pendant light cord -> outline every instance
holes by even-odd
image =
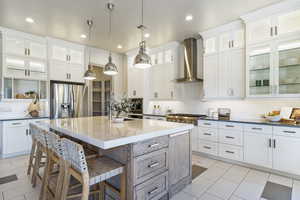
[[[87,22],[89,29],[89,33],[88,38],[89,36],[89,43],[91,40],[91,34],[92,30],[93,22],[92,20],[88,20]],[[89,57],[88,68],[90,68],[90,63],[91,53],[91,49],[89,46]]]
[[[144,0],[142,0],[141,5],[141,41],[145,40],[144,39],[143,35],[144,37]]]
[[[111,7],[109,7],[109,43],[112,43],[111,30],[111,21],[112,15],[111,17],[112,13],[113,6]],[[111,50],[109,50],[109,55],[111,58]]]

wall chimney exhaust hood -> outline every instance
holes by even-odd
[[[184,70],[183,68],[184,73],[184,77],[182,79],[182,77],[176,80],[176,81],[180,83],[189,82],[200,82],[204,80],[202,79],[197,77],[198,69],[197,60],[198,56],[197,51],[197,39],[193,38],[188,38],[183,41],[184,55],[184,66],[183,64]]]

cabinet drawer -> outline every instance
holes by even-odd
[[[288,127],[275,126],[273,127],[274,133],[274,135],[284,136],[295,137],[300,137],[300,128]]]
[[[234,130],[241,130],[242,132],[243,128],[243,124],[239,123],[225,122],[220,122],[219,124],[219,128],[223,129]]]
[[[218,140],[218,129],[211,129],[203,128],[199,128],[199,139],[207,140],[215,142],[219,141]]]
[[[12,127],[27,126],[28,124],[29,123],[25,120],[16,120],[14,121],[6,121],[3,123],[4,127]]]
[[[223,144],[220,144],[219,149],[219,156],[230,159],[234,160],[243,161],[243,151],[242,147],[235,146]]]
[[[249,132],[253,132],[265,134],[272,134],[273,129],[272,126],[265,125],[249,124],[245,124],[244,127],[244,131]]]
[[[219,142],[221,143],[234,145],[238,145],[242,146],[243,144],[243,132],[241,131],[230,130],[220,129],[219,132]]]
[[[140,156],[134,159],[134,175],[135,183],[138,184],[165,171],[168,169],[168,150],[169,149],[165,148],[164,149]]]
[[[198,126],[206,128],[218,128],[218,122],[214,121],[204,120],[198,120]]]
[[[155,139],[148,140],[134,144],[133,147],[133,151],[135,156],[139,156],[148,153],[164,148],[168,146],[168,136],[162,136],[164,137],[153,138]]]
[[[134,200],[157,200],[161,198],[167,193],[168,189],[168,172],[166,172],[161,174],[156,177],[149,180],[135,187],[134,196]]]
[[[200,140],[199,141],[199,146],[198,144],[199,152],[208,153],[206,154],[216,155],[217,157],[218,153],[218,143],[208,141]]]

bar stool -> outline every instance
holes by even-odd
[[[86,159],[83,148],[80,144],[74,142],[68,139],[64,138],[62,142],[63,157],[65,161],[65,165],[64,179],[62,184],[63,188],[61,194],[61,200],[67,200],[65,199],[81,196],[81,200],[88,200],[90,192],[90,187],[94,185],[98,185],[102,191],[101,190],[102,199],[104,194],[104,190],[103,186],[104,181],[115,176],[120,175],[121,180],[121,185],[120,190],[115,189],[115,191],[119,191],[120,197],[121,200],[126,200],[126,180],[125,169],[123,165],[109,158],[104,156],[90,159]],[[68,192],[70,183],[71,176],[82,184],[82,193],[70,196],[68,196]]]
[[[31,122],[30,126],[30,130],[32,134],[35,139],[35,144],[36,142],[34,149],[35,153],[32,154],[34,155],[30,155],[30,161],[29,165],[33,165],[32,166],[33,170],[32,175],[32,180],[31,180],[33,188],[34,187],[36,187],[36,184],[37,180],[42,180],[42,176],[40,174],[40,169],[45,166],[43,162],[42,161],[43,155],[47,155],[47,149],[46,138],[43,132],[41,131],[44,129],[36,124],[32,124]],[[30,172],[31,169],[29,169]],[[31,168],[30,166],[28,167]]]

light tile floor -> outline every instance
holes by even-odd
[[[284,177],[247,168],[199,156],[193,156],[193,163],[200,166],[208,168],[205,172],[193,180],[193,183],[187,187],[181,192],[171,199],[174,200],[259,200],[267,181],[269,181],[291,187],[293,188],[292,193],[292,200],[300,200],[300,181]],[[31,188],[30,179],[26,174],[28,155],[15,158],[7,159],[0,159],[0,177],[3,177],[16,174],[19,180],[9,183],[0,185],[0,200],[38,200],[38,196],[40,188]]]

